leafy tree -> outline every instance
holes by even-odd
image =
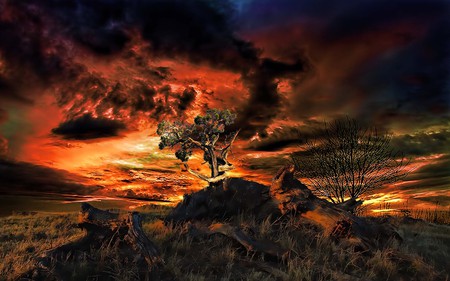
[[[235,141],[239,131],[229,134],[226,133],[226,127],[234,123],[236,115],[227,110],[212,109],[207,111],[205,115],[199,115],[195,117],[193,125],[178,121],[173,122],[165,121],[158,124],[157,133],[160,137],[159,149],[163,149],[167,147],[173,148],[177,148],[175,155],[181,161],[183,166],[187,171],[212,185],[216,184],[222,181],[227,177],[226,172],[233,169],[233,165],[228,162],[227,157],[230,151],[232,143]],[[192,154],[194,149],[199,149],[203,151],[203,160],[208,163],[211,171],[210,177],[198,173],[190,169],[187,163]]]
[[[366,127],[356,120],[348,118],[337,120],[324,126],[323,130],[319,132],[322,137],[318,142],[307,142],[305,151],[293,153],[291,157],[300,176],[308,179],[312,185],[314,191],[320,195],[325,197],[335,204],[346,202],[346,198],[355,200],[363,194],[381,187],[386,184],[397,182],[406,176],[407,172],[405,168],[407,162],[404,156],[395,151],[390,147],[391,135],[380,133],[374,128]]]

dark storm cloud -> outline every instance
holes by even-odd
[[[445,155],[440,158],[436,160],[432,163],[425,166],[419,169],[413,173],[406,177],[406,181],[411,181],[410,183],[406,182],[406,184],[400,186],[403,189],[428,189],[443,188],[441,187],[447,188],[450,184],[450,155]]]
[[[2,156],[2,157],[7,154],[8,150],[8,143],[7,139],[0,135],[0,156]]]
[[[196,95],[195,89],[191,87],[190,88],[186,88],[181,95],[179,99],[178,110],[180,111],[184,111],[194,102]]]
[[[0,133],[0,156],[6,155],[8,150],[8,142],[6,138],[4,138]],[[0,108],[0,125],[6,121],[8,117],[8,115],[6,111],[4,109]]]
[[[23,162],[18,162],[0,159],[0,193],[5,194],[15,194],[26,193],[43,192],[67,194],[91,194],[99,189],[99,187],[82,185],[84,184],[75,183],[80,181],[80,176],[75,176],[65,171],[32,164]]]
[[[278,89],[278,78],[284,78],[299,79],[299,75],[305,73],[308,69],[308,63],[304,60],[298,60],[293,63],[286,63],[266,58],[261,60],[261,63],[257,70],[245,76],[244,79],[251,94],[246,106],[238,112],[237,127],[241,128],[240,137],[249,138],[255,133],[264,134],[267,126],[271,121],[279,112],[279,107],[281,102],[281,98]]]
[[[0,20],[0,49],[0,51],[5,61],[10,62],[8,72],[15,72],[20,71],[22,75],[28,75],[32,74],[45,81],[63,72],[65,65],[60,53],[54,53],[53,50],[46,50],[47,46],[48,34],[45,33],[45,25],[41,18],[30,9],[23,9],[13,6],[10,2],[4,6]],[[18,73],[13,74],[18,75]]]
[[[237,126],[242,128],[241,137],[250,137],[256,132],[261,134],[280,112],[282,103],[278,88],[280,79],[291,80],[296,97],[288,101],[296,111],[291,113],[301,120],[324,113],[345,113],[381,123],[393,120],[419,121],[432,118],[436,115],[448,115],[449,107],[448,71],[449,67],[448,44],[448,4],[444,1],[343,1],[296,1],[292,0],[270,1],[209,1],[203,0],[187,1],[173,0],[127,1],[98,0],[92,1],[76,0],[10,1],[0,0],[4,12],[0,19],[0,37],[8,39],[0,41],[0,51],[12,73],[4,79],[8,95],[30,101],[37,97],[23,93],[20,85],[64,83],[64,87],[59,87],[58,102],[63,107],[71,105],[67,118],[75,118],[83,114],[86,105],[99,105],[93,110],[100,116],[112,108],[116,118],[123,118],[123,109],[129,110],[131,115],[147,111],[155,120],[170,114],[177,118],[180,113],[169,108],[163,97],[157,97],[150,88],[159,89],[170,76],[170,69],[148,65],[148,60],[155,57],[189,61],[239,73],[250,94],[249,100],[238,112]],[[340,69],[342,63],[338,60],[329,71],[340,71],[346,74],[341,80],[329,82],[330,88],[322,88],[328,81],[319,81],[315,87],[303,89],[301,76],[310,69],[303,56],[286,57],[305,44],[327,46],[331,48],[321,48],[315,56],[319,58],[334,51],[333,46],[340,42],[347,42],[348,50],[335,57],[351,57],[358,50],[369,49],[386,38],[369,38],[366,47],[356,44],[372,33],[389,34],[394,26],[404,24],[412,26],[407,33],[396,35],[403,43],[398,47],[376,54],[372,57],[356,63],[352,69]],[[276,56],[283,61],[261,57],[262,51],[251,42],[236,36],[237,32],[271,26],[282,31],[285,24],[298,24],[308,30],[310,42],[299,41],[289,45],[274,41],[285,51]],[[140,78],[106,79],[99,74],[91,72],[72,58],[72,50],[81,48],[102,59],[122,59],[140,69]],[[137,54],[132,45],[136,36],[148,43],[145,55]],[[332,88],[332,93],[322,93]],[[182,101],[179,109],[185,108]]]
[[[29,0],[18,2],[1,2],[8,9],[7,14],[19,19],[9,20],[7,16],[0,26],[2,38],[9,38],[0,46],[0,50],[8,59],[10,65],[17,64],[30,70],[34,76],[44,81],[67,81],[58,97],[60,105],[67,105],[78,93],[84,96],[75,102],[78,106],[71,106],[76,112],[68,112],[73,116],[79,116],[79,105],[89,100],[99,103],[99,111],[103,112],[107,105],[113,105],[115,111],[119,111],[129,97],[119,92],[105,92],[110,88],[117,88],[115,81],[105,81],[97,74],[89,72],[70,58],[70,50],[73,46],[65,40],[76,42],[75,47],[81,46],[96,55],[103,57],[117,57],[120,52],[127,52],[128,58],[143,68],[149,68],[140,57],[127,50],[132,41],[132,34],[138,32],[143,40],[149,42],[148,51],[151,56],[188,60],[193,63],[207,64],[212,67],[240,73],[252,96],[245,107],[238,110],[243,117],[237,123],[243,128],[242,136],[251,136],[256,131],[264,130],[278,112],[280,105],[276,79],[304,72],[306,64],[301,60],[292,63],[260,58],[260,51],[251,42],[241,39],[235,35],[235,28],[233,6],[227,1],[180,1],[176,0],[164,1],[157,0],[149,1],[79,1],[75,0],[61,1],[54,0],[38,1]],[[137,98],[136,105],[140,110],[156,109],[152,116],[159,116],[157,110],[167,112],[171,109],[160,109],[161,104],[153,104],[153,99]],[[163,80],[168,77],[167,69],[155,67],[145,73],[154,85],[156,79]],[[187,109],[185,100],[189,96],[183,96],[180,102],[180,110]],[[97,80],[94,87],[86,87],[90,82],[85,80]]]
[[[7,120],[8,119],[8,115],[6,111],[2,108],[0,108],[0,124],[1,124]]]
[[[436,132],[430,132],[428,133],[422,132],[414,134],[407,134],[396,137],[392,139],[392,145],[398,150],[403,152],[407,156],[424,156],[436,154],[441,154],[450,153],[450,130],[446,129],[441,130]]]
[[[101,117],[94,118],[91,114],[86,114],[78,118],[72,119],[62,123],[57,127],[51,130],[53,134],[61,136],[65,139],[85,140],[90,139],[102,138],[107,137],[118,136],[120,131],[124,130],[126,127],[122,122]]]
[[[375,29],[379,28],[378,22],[394,22],[406,18],[413,18],[421,20],[432,20],[443,15],[448,7],[448,3],[443,0],[433,0],[429,1],[417,0],[398,0],[394,1],[386,0],[337,1],[323,0],[310,1],[286,0],[279,0],[275,2],[271,0],[250,0],[243,3],[239,0],[232,0],[236,4],[241,15],[239,22],[246,29],[252,30],[264,27],[277,25],[281,23],[292,23],[299,20],[305,20],[304,24],[308,24],[307,20],[329,23],[323,26],[328,32],[324,33],[325,37],[332,36],[348,36],[360,32],[364,32],[368,29]]]
[[[187,87],[183,90],[178,92],[173,91],[170,85],[165,85],[158,89],[158,95],[154,101],[154,110],[151,116],[156,120],[160,121],[174,116],[178,116],[178,118],[184,119],[184,113],[187,109],[191,107],[195,101],[197,94],[196,90],[192,87]]]
[[[126,109],[132,118],[140,112],[149,112],[153,110],[155,106],[154,99],[157,93],[154,88],[140,81],[134,81],[134,85],[126,85],[118,82],[114,84],[108,81],[104,80],[99,82],[99,87],[94,90],[98,92],[99,96],[88,96],[87,98],[97,103],[96,109],[97,114],[101,115],[111,109],[112,109],[112,114],[117,117],[122,117],[120,111]]]
[[[277,30],[288,46],[271,44],[277,54],[281,56],[297,48],[304,46],[317,64],[317,69],[322,71],[313,76],[311,81],[305,80],[294,89],[295,96],[291,102],[294,109],[291,113],[301,120],[319,115],[341,113],[349,114],[381,125],[398,122],[404,125],[412,124],[425,127],[440,116],[448,116],[450,111],[450,51],[450,2],[443,0],[426,1],[422,0],[376,1],[372,0],[354,1],[307,1],[285,0],[276,1],[264,0],[242,2],[235,0],[240,9],[241,14],[239,21],[244,31],[250,33],[254,30]],[[339,73],[339,78],[327,78],[336,74]]]
[[[15,101],[28,104],[32,103],[32,101],[31,101],[25,97],[21,96],[11,83],[6,79],[1,76],[0,77],[0,98],[4,100]]]
[[[381,58],[369,65],[370,71],[364,72],[357,83],[364,89],[372,89],[374,98],[363,107],[360,114],[364,115],[364,111],[384,118],[405,116],[414,119],[413,115],[422,117],[425,116],[449,116],[450,108],[450,25],[450,20],[445,20],[430,28],[424,38],[394,52],[392,57]]]
[[[409,134],[395,135],[391,140],[390,144],[394,150],[402,153],[407,157],[413,157],[428,156],[438,154],[446,154],[450,153],[450,129],[441,129],[433,131],[420,131],[413,134]],[[270,135],[262,135],[257,139],[250,142],[247,148],[251,149],[265,151],[275,151],[296,144],[300,145],[309,140],[317,139],[323,137],[323,127],[326,123],[315,121],[307,121],[301,126],[287,126],[276,128]],[[377,128],[378,132],[382,132],[384,128]]]
[[[0,133],[0,156],[6,155],[8,150],[8,142],[6,138],[4,138]],[[8,114],[7,113],[4,109],[0,108],[0,125],[5,122],[8,118]]]
[[[349,1],[343,4],[341,9],[336,14],[332,16],[329,24],[322,35],[325,40],[338,40],[344,37],[357,36],[372,30],[378,30],[388,28],[393,24],[400,23],[405,20],[409,20],[417,22],[427,21],[431,22],[445,18],[445,14],[449,7],[447,1],[440,0],[436,1],[408,0],[403,0],[391,1],[387,0],[377,1]]]
[[[450,23],[448,16],[450,11],[448,2],[440,1],[410,1],[401,3],[394,2],[382,4],[374,3],[359,12],[361,16],[358,20],[354,18],[357,14],[353,7],[343,16],[348,19],[343,23],[338,18],[332,21],[329,28],[327,40],[341,40],[346,36],[353,36],[376,29],[389,35],[389,27],[396,23],[400,24],[407,20],[418,26],[423,25],[427,27],[424,35],[406,34],[408,42],[398,48],[393,48],[387,53],[383,53],[365,65],[359,74],[353,75],[354,86],[365,92],[366,98],[355,113],[361,117],[381,123],[391,122],[404,119],[405,123],[415,122],[415,126],[439,116],[448,116],[450,109],[450,87],[449,83],[450,73]]]
[[[318,131],[319,126],[324,124],[312,122],[308,122],[310,123],[303,126],[293,126],[295,127],[288,126],[277,128],[269,135],[259,135],[259,138],[250,142],[247,148],[262,151],[276,151],[292,145],[301,145],[306,143],[306,141],[312,138],[316,138],[320,136],[320,134]]]

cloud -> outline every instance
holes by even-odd
[[[412,193],[414,190],[423,189],[433,190],[434,189],[438,190],[441,189],[446,190],[450,184],[450,176],[449,172],[450,162],[450,155],[447,154],[430,164],[424,166],[408,176],[405,183],[399,187],[405,190],[411,190]]]
[[[83,139],[117,135],[125,129],[134,130],[141,121],[151,123],[166,119],[182,119],[194,112],[205,109],[219,99],[232,102],[216,103],[238,112],[236,126],[241,128],[240,138],[249,138],[258,133],[261,142],[249,144],[255,149],[276,150],[302,141],[310,132],[299,130],[268,133],[280,119],[292,121],[331,119],[342,114],[348,114],[388,128],[396,122],[408,129],[414,126],[425,127],[445,121],[449,111],[448,78],[448,5],[446,1],[348,1],[299,1],[291,0],[269,1],[182,1],[178,0],[122,1],[33,0],[17,1],[0,0],[0,37],[6,39],[0,41],[0,103],[6,100],[29,105],[38,104],[44,94],[53,93],[64,116],[64,122],[52,131],[64,138]],[[198,66],[235,74],[239,82],[229,84],[220,81],[227,90],[212,92],[177,73],[177,68],[188,65],[194,70]],[[87,128],[81,134],[77,124],[86,119],[87,112],[92,120],[84,121],[90,126],[99,126],[99,134]],[[103,119],[114,119],[117,124],[107,126],[105,133]],[[206,80],[210,78],[207,73],[194,79]],[[225,99],[222,95],[235,95],[233,99]],[[10,147],[17,145],[10,138]]]
[[[238,111],[237,127],[241,128],[240,136],[246,138],[253,136],[256,133],[264,134],[265,130],[271,122],[280,112],[282,98],[278,90],[279,79],[283,78],[293,80],[298,80],[302,75],[308,71],[308,64],[304,58],[300,59],[292,63],[288,63],[274,60],[269,58],[264,58],[261,62],[257,69],[249,74],[246,74],[243,78],[250,92],[250,97],[245,106]]]
[[[300,120],[306,120],[312,117],[321,116],[332,119],[335,115],[348,114],[381,126],[409,129],[420,127],[422,128],[439,123],[441,119],[449,116],[450,108],[449,60],[450,36],[449,21],[450,3],[444,0],[430,1],[419,0],[381,1],[368,0],[364,1],[306,1],[284,0],[275,2],[264,0],[258,1],[235,2],[240,8],[239,22],[245,34],[251,34],[251,38],[273,56],[282,58],[299,51],[303,51],[313,64],[313,69],[305,79],[297,79],[302,83],[291,83],[292,90],[289,95],[287,116]]]
[[[27,102],[27,100],[23,97],[17,94],[16,92],[4,77],[0,76],[0,97],[1,95],[2,99],[9,100],[14,100],[18,101]]]
[[[343,5],[331,18],[329,25],[326,26],[326,31],[323,35],[324,40],[338,40],[343,37],[349,37],[358,36],[372,30],[378,30],[379,28],[388,27],[406,20],[423,21],[435,21],[441,19],[445,16],[446,11],[449,7],[448,3],[441,1],[402,0],[394,2],[386,0],[380,1],[350,1]]]
[[[120,131],[126,129],[125,125],[122,122],[101,117],[95,118],[90,114],[86,114],[80,117],[60,123],[58,127],[51,130],[53,134],[61,136],[65,139],[84,140],[108,137],[118,136]]]
[[[392,139],[392,144],[398,151],[402,151],[405,155],[410,156],[425,156],[429,155],[438,154],[450,153],[450,148],[448,145],[450,142],[450,130],[446,129],[441,129],[443,130],[432,132],[421,132],[414,134],[407,134],[396,137]]]
[[[184,112],[187,108],[191,107],[190,106],[194,101],[197,94],[194,88],[190,87],[185,89],[179,98],[178,110],[182,112]]]
[[[8,117],[8,115],[6,111],[4,109],[0,108],[0,124],[5,123],[3,122],[7,121]]]
[[[247,147],[250,149],[261,151],[276,151],[292,145],[300,145],[305,143],[310,138],[314,136],[311,127],[305,126],[287,126],[283,127],[277,128],[270,134],[268,135],[260,135],[259,138],[250,141]]]
[[[0,157],[6,155],[7,155],[8,149],[8,140],[0,135]]]
[[[3,156],[7,154],[8,150],[8,140],[1,135],[0,136],[0,156]],[[0,125],[6,121],[7,121],[8,117],[8,115],[6,111],[4,109],[0,108]]]
[[[236,109],[240,116],[237,124],[242,128],[241,137],[250,137],[257,131],[263,131],[280,111],[281,105],[278,89],[279,78],[296,79],[307,70],[305,58],[296,56],[287,62],[261,56],[261,50],[255,47],[251,41],[245,40],[236,35],[234,6],[229,1],[180,1],[176,0],[162,1],[77,1],[73,0],[62,2],[53,0],[13,2],[2,0],[0,4],[4,7],[3,15],[0,19],[0,37],[9,39],[0,42],[0,51],[3,55],[8,68],[14,69],[6,82],[12,89],[25,83],[55,88],[58,104],[66,110],[67,118],[79,117],[87,111],[101,116],[111,110],[117,120],[150,112],[149,116],[159,120],[161,113],[177,119],[193,101],[192,92],[183,92],[175,109],[156,96],[157,89],[170,84],[170,69],[161,65],[149,65],[153,61],[164,58],[204,65],[240,74],[242,82],[247,88],[251,98],[241,107]],[[116,74],[97,72],[95,68],[76,58],[78,54],[86,57],[86,52],[96,59],[114,61]],[[128,73],[131,68],[139,71],[134,77]],[[31,101],[40,97],[32,95],[25,97]],[[185,90],[191,86],[185,83]]]
[[[0,193],[7,194],[14,194],[29,193],[44,192],[66,194],[91,194],[99,190],[99,187],[80,184],[83,180],[80,176],[76,176],[65,171],[23,162],[18,162],[0,159]]]

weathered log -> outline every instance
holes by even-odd
[[[238,262],[242,265],[246,267],[253,268],[270,274],[276,278],[276,280],[285,281],[290,280],[293,278],[289,278],[289,275],[283,271],[279,269],[279,265],[277,264],[271,265],[271,264],[267,262],[255,261],[251,261],[242,259]]]
[[[322,227],[325,235],[329,236],[337,240],[344,238],[356,243],[364,249],[373,248],[380,246],[384,246],[388,240],[392,238],[399,239],[398,233],[389,224],[375,224],[369,221],[359,217],[325,200],[321,199],[316,196],[304,185],[294,177],[294,169],[291,165],[280,170],[274,178],[272,184],[270,192],[272,196],[277,202],[282,213],[292,213],[308,220]]]
[[[125,242],[132,247],[136,254],[141,255],[145,260],[150,268],[156,266],[163,261],[155,244],[150,241],[143,231],[142,226],[142,220],[140,215],[136,212],[128,213],[121,215],[101,210],[94,207],[87,203],[83,203],[81,207],[81,211],[79,215],[79,226],[87,231],[89,236],[97,236],[102,240],[110,239],[112,241],[118,239]]]
[[[198,223],[196,224],[189,224],[189,234],[192,236],[202,236],[207,235],[220,234],[230,238],[237,242],[244,247],[247,251],[251,252],[262,253],[268,256],[280,259],[283,259],[287,257],[289,253],[289,250],[285,249],[276,243],[268,240],[257,240],[246,234],[240,227],[234,226],[228,223],[214,223],[208,226],[208,227]]]
[[[67,261],[68,258],[77,259],[78,257],[88,255],[91,249],[100,249],[106,247],[116,247],[123,256],[124,254],[124,259],[133,260],[142,266],[145,265],[141,271],[155,273],[157,268],[164,262],[155,244],[150,241],[143,231],[140,213],[134,212],[122,214],[105,211],[96,208],[87,203],[83,203],[78,218],[78,226],[86,231],[86,235],[82,238],[78,240],[55,248],[45,252],[37,261],[37,266],[29,275],[37,276],[36,280],[46,280],[49,274],[55,279],[59,279],[58,270],[52,269],[52,266],[59,261]]]
[[[246,248],[247,251],[253,251],[263,253],[273,257],[282,258],[286,257],[288,254],[288,250],[284,249],[277,244],[271,241],[259,241],[252,238],[244,233],[239,227],[233,226],[229,224],[220,223],[216,223],[209,226],[209,230],[211,234],[218,233],[222,234],[235,240],[239,243]]]
[[[336,205],[338,207],[349,212],[354,213],[356,209],[357,208],[363,204],[363,202],[362,200],[358,200],[355,198],[350,198],[350,199]]]

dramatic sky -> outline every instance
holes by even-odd
[[[314,138],[315,129],[324,121],[330,121],[341,116],[351,116],[394,134],[393,145],[411,159],[412,173],[405,181],[374,194],[373,199],[404,204],[408,200],[415,200],[418,205],[438,201],[441,206],[450,206],[450,3],[445,0],[358,0],[351,1],[299,0],[121,0],[0,0],[0,191],[4,193],[27,193],[31,192],[133,197],[140,196],[173,200],[201,185],[187,174],[181,173],[172,151],[159,151],[155,125],[162,120],[188,120],[210,108],[229,108],[238,114],[237,127],[242,129],[231,159],[238,167],[234,175],[265,182],[307,138]]]

